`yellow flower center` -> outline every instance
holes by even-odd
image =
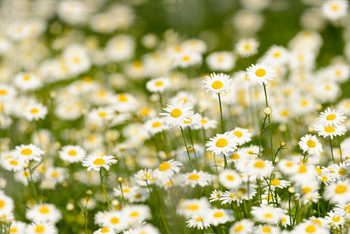
[[[150,113],[150,109],[149,108],[145,108],[141,110],[141,116],[146,116]]]
[[[334,127],[330,126],[328,126],[324,128],[324,131],[328,133],[333,133],[335,131]]]
[[[54,172],[50,175],[54,178],[59,176],[59,173],[57,172]]]
[[[163,85],[163,82],[161,81],[157,81],[156,83],[155,81],[155,86],[159,87]]]
[[[9,164],[14,166],[18,165],[18,162],[15,160],[11,160],[9,163]]]
[[[324,176],[322,176],[322,181],[328,181],[328,177]]]
[[[346,169],[341,169],[338,171],[339,175],[343,175],[341,176],[346,175],[347,171]]]
[[[233,194],[232,192],[230,195],[230,198],[234,198],[235,196],[234,192]]]
[[[10,229],[10,233],[17,233],[18,231],[18,229],[14,227],[13,227]]]
[[[334,120],[335,118],[336,120],[336,115],[335,114],[331,114],[327,116],[326,119],[330,121]]]
[[[165,162],[164,161],[161,165],[160,163],[159,169],[160,171],[164,171],[168,170],[171,166],[169,163]]]
[[[184,120],[184,124],[188,124],[192,123],[192,118],[188,118],[189,120],[188,121]]]
[[[338,11],[339,8],[338,5],[334,4],[332,6],[332,10],[334,11]]]
[[[110,230],[107,228],[101,228],[100,232],[103,233],[108,233]]]
[[[264,226],[262,229],[262,231],[266,233],[270,233],[271,232],[271,228],[267,226]]]
[[[222,148],[226,146],[227,146],[228,142],[226,139],[222,138],[221,138],[217,140],[216,145],[218,147]]]
[[[259,168],[264,168],[265,167],[265,163],[261,160],[260,160],[256,162],[255,161],[254,167]]]
[[[237,154],[231,154],[230,157],[230,159],[235,160],[239,159],[241,157]]]
[[[188,179],[191,180],[198,180],[200,178],[197,174],[193,174],[189,176]]]
[[[265,76],[266,75],[266,71],[264,69],[260,68],[255,72],[256,76],[261,77]]]
[[[267,213],[263,215],[265,216],[263,217],[268,218],[272,218],[274,216],[270,213]]]
[[[245,194],[249,191],[247,189],[243,188],[239,188],[238,191],[239,192],[243,194]]]
[[[315,226],[311,225],[308,225],[305,229],[306,232],[309,233],[314,233],[316,230]]]
[[[334,222],[338,222],[342,219],[341,218],[340,216],[334,217],[336,216],[332,217],[332,219]]]
[[[287,219],[283,217],[281,220],[281,223],[285,223],[287,220]]]
[[[196,220],[198,222],[202,222],[204,220],[200,217],[197,217]]]
[[[69,150],[68,153],[69,156],[76,156],[77,154],[78,153],[74,150]]]
[[[322,225],[321,221],[317,220],[319,219],[315,219],[311,221],[319,225],[320,227]]]
[[[250,50],[251,46],[249,44],[245,44],[247,45],[244,45],[244,49],[246,50]]]
[[[127,102],[128,100],[126,95],[124,94],[120,94],[118,100],[121,102]]]
[[[30,111],[30,113],[35,114],[39,112],[40,111],[36,108],[32,108]]]
[[[74,57],[73,60],[76,64],[79,64],[80,62],[80,58],[78,57]]]
[[[123,188],[123,193],[127,193],[130,192],[130,189],[128,188],[124,189]]]
[[[347,191],[347,187],[344,185],[340,185],[342,184],[336,186],[338,187],[335,188],[335,192],[338,194],[342,194],[346,192]]]
[[[50,211],[46,206],[42,206],[39,211],[40,213],[45,214],[49,213]]]
[[[236,231],[234,232],[239,232],[243,230],[244,226],[242,225],[238,225],[234,230]]]
[[[99,112],[98,115],[100,117],[104,117],[108,114],[105,112]]]
[[[29,81],[30,79],[30,75],[29,74],[25,74],[23,78],[25,81]]]
[[[98,165],[104,165],[105,164],[105,160],[101,158],[98,158],[94,160],[93,163],[93,164]]]
[[[241,138],[243,135],[241,131],[235,131],[233,134],[237,136],[239,138]]]
[[[276,52],[275,54],[274,52],[274,57],[276,58],[280,57],[281,53],[280,52]]]
[[[135,211],[136,212],[132,212],[130,215],[131,217],[135,217],[139,216],[139,213]]]
[[[162,124],[159,122],[154,122],[152,125],[152,127],[156,128],[161,126]]]
[[[180,109],[176,108],[171,111],[171,115],[173,118],[177,118],[181,116],[182,115],[182,111]]]
[[[6,203],[2,200],[0,200],[0,208],[3,208],[5,204]]]
[[[136,67],[142,67],[143,63],[140,61],[136,61],[132,63],[134,64],[133,65]]]
[[[221,212],[215,212],[213,215],[213,217],[218,218],[220,218],[224,216],[225,215]]]
[[[312,140],[308,140],[306,144],[307,144],[308,147],[313,148],[316,146],[316,142]]]
[[[41,233],[45,231],[45,227],[40,225],[38,226],[36,226],[35,231],[37,233]]]
[[[194,210],[192,211],[197,210],[199,209],[199,206],[197,205],[189,205],[188,208],[190,210]]]
[[[299,171],[297,172],[302,173],[308,172],[307,171],[307,167],[305,165],[301,164],[299,167]]]
[[[190,57],[189,56],[185,56],[181,59],[183,59],[183,61],[189,61],[190,59]]]
[[[226,176],[227,180],[233,181],[234,179],[235,178],[231,175],[228,175]]]
[[[279,180],[280,179],[272,179],[271,181],[271,185],[274,186],[280,185],[281,184]]]
[[[32,150],[27,148],[26,148],[22,150],[21,153],[22,155],[26,155],[27,156],[32,154]]]
[[[291,162],[287,162],[285,165],[288,167],[292,167],[294,164]]]
[[[348,211],[346,212],[350,214],[350,205],[347,205],[344,209],[346,211]]]
[[[6,95],[7,93],[7,91],[3,89],[0,90],[0,95]]]
[[[223,87],[223,83],[220,81],[217,80],[212,83],[212,88],[215,89],[221,89]]]
[[[206,124],[208,121],[204,119],[202,119],[199,121],[203,124]]]
[[[115,217],[114,217],[109,221],[113,224],[115,224],[119,223],[119,219]]]
[[[306,187],[302,189],[302,192],[305,194],[309,193],[310,191],[311,193],[311,188],[310,187]]]

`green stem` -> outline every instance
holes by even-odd
[[[113,211],[112,207],[109,201],[106,191],[104,186],[102,172],[102,168],[100,168],[100,178],[101,184],[103,191],[104,194],[109,207],[111,211]]]
[[[190,139],[192,146],[195,157],[196,162],[197,166],[197,170],[199,171],[199,165],[198,160],[194,146],[192,135],[192,132],[190,127],[187,129],[189,129],[189,133]]]
[[[269,125],[270,133],[270,137],[271,153],[271,159],[273,159],[273,145],[272,136],[272,132],[271,119],[269,114],[268,116]],[[266,107],[269,107],[268,102],[266,87],[266,84],[264,84],[263,87],[264,87],[264,91],[265,97]]]
[[[193,171],[192,159],[191,161],[190,153],[189,153],[187,144],[185,139],[184,132],[182,127],[180,127],[182,134],[183,139],[186,149],[190,164],[190,165]]]
[[[342,153],[341,147],[341,143],[339,138],[337,135],[337,138],[339,146],[340,156],[341,162],[343,162]]]
[[[29,165],[29,178],[30,176],[29,181],[31,188],[32,186],[33,194],[34,198],[37,204],[40,204],[40,202],[35,186],[32,176],[32,170]]]
[[[264,130],[267,117],[267,115],[265,115],[265,116],[262,127],[259,140],[259,156],[258,154],[259,158],[261,158],[261,149],[262,141],[262,137]]]
[[[123,191],[122,185],[123,184],[119,182],[120,186],[121,194],[122,194],[122,198],[124,206],[126,206],[126,202]]]
[[[329,138],[330,140],[331,154],[334,165],[336,163],[335,160],[333,152],[332,140],[330,136]]]
[[[224,126],[223,116],[222,111],[222,107],[220,94],[218,94],[219,103],[220,109],[221,123],[221,127],[222,133],[226,132],[223,130],[225,129]]]

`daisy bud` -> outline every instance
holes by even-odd
[[[118,200],[115,199],[111,201],[111,205],[114,206],[119,206],[120,204]]]
[[[276,156],[275,160],[273,161],[276,163],[280,162],[279,161],[279,157]]]
[[[308,128],[308,132],[311,133],[315,132],[314,131],[314,130],[313,126],[309,126]]]
[[[26,169],[30,166],[29,165],[28,163],[24,163],[23,166],[24,169]]]
[[[272,109],[270,107],[266,107],[263,112],[264,112],[264,114],[268,116],[272,114]]]
[[[119,183],[123,183],[124,179],[122,177],[118,177],[118,179],[117,179]]]
[[[74,208],[74,204],[70,203],[69,202],[66,206],[66,208],[68,211],[72,211]]]
[[[55,99],[57,95],[58,94],[54,91],[51,91],[50,93],[50,97],[51,99]]]
[[[289,187],[288,190],[288,192],[293,194],[294,192],[295,194],[295,190],[294,187]]]
[[[92,195],[93,194],[92,190],[87,190],[86,193],[88,195]]]
[[[280,147],[286,147],[286,142],[285,141],[281,141],[280,143]]]

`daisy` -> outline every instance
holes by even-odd
[[[348,65],[342,64],[338,64],[331,66],[328,70],[329,76],[335,81],[341,83],[346,82],[349,78],[350,73],[350,69]]]
[[[336,110],[332,110],[329,108],[327,108],[326,111],[321,113],[319,118],[317,118],[317,123],[321,126],[332,126],[337,127],[347,119],[342,112]]]
[[[213,225],[214,226],[218,226],[219,224],[223,224],[227,222],[229,222],[233,220],[233,218],[232,214],[229,214],[229,212],[227,210],[214,208],[214,209],[208,211],[206,214],[207,217]]]
[[[259,42],[257,41],[253,38],[246,38],[248,39],[243,38],[237,42],[235,46],[235,50],[239,56],[244,57],[248,57],[253,55],[257,53],[258,52]]]
[[[223,194],[224,193],[220,190],[218,190],[214,189],[210,195],[209,200],[210,202],[219,201],[221,197]]]
[[[100,171],[100,168],[103,167],[107,170],[109,170],[110,166],[111,165],[117,163],[118,160],[114,159],[114,156],[105,156],[91,155],[84,158],[82,165],[85,167],[87,167],[87,171],[93,170],[98,171]]]
[[[24,170],[26,171],[21,171],[15,172],[14,176],[15,180],[20,182],[26,186],[28,186],[28,181],[30,177],[30,174],[28,170]],[[32,182],[36,182],[38,181],[40,177],[40,173],[36,170],[32,173],[31,178],[34,181]]]
[[[258,63],[260,64],[252,65],[251,67],[247,68],[247,75],[248,79],[254,82],[258,83],[262,85],[264,84],[267,85],[267,80],[272,80],[276,75],[275,71],[269,66],[263,63]]]
[[[289,186],[290,184],[290,182],[285,180],[280,180],[276,178],[275,179],[271,179],[270,185],[273,190],[276,188],[285,188]],[[265,181],[264,183],[266,185],[267,185]]]
[[[165,130],[169,129],[169,127],[165,124],[163,123],[163,119],[159,118],[153,118],[151,119],[146,121],[144,125],[145,129],[149,132],[154,135]]]
[[[186,199],[181,201],[177,208],[177,213],[180,215],[182,215],[188,218],[199,215],[203,215],[204,214],[209,210],[210,206],[207,197],[203,197],[199,199]],[[211,219],[206,219],[209,220]]]
[[[14,203],[11,197],[7,196],[1,189],[0,194],[0,217],[2,216],[6,216],[13,212],[14,208]]]
[[[187,227],[194,228],[198,228],[196,229],[201,230],[209,228],[212,223],[210,221],[207,217],[198,215],[194,215],[196,216],[192,216],[187,222],[186,220],[187,226]]]
[[[171,160],[161,163],[158,168],[154,170],[154,176],[159,179],[167,179],[173,176],[174,174],[179,172],[182,165],[183,164],[179,162],[172,159]]]
[[[133,205],[125,207],[123,209],[124,216],[122,217],[130,220],[130,223],[141,223],[145,220],[149,219],[152,217],[150,208],[148,206],[144,205]]]
[[[206,58],[206,62],[211,70],[225,71],[229,71],[232,70],[235,65],[235,59],[234,55],[230,52],[222,51],[224,52],[216,52],[212,53]]]
[[[262,205],[259,207],[252,207],[252,211],[251,212],[255,220],[261,222],[273,224],[271,223],[277,223],[281,219],[284,214],[284,210],[280,208],[273,207],[268,205]]]
[[[53,226],[53,225],[46,223],[39,223],[41,224],[36,224],[28,225],[26,229],[26,233],[29,234],[56,234],[58,233],[56,227]]]
[[[268,225],[260,225],[258,226],[257,226],[254,232],[254,234],[278,234],[280,233],[280,229],[274,226]]]
[[[238,145],[240,146],[250,141],[251,141],[252,133],[250,133],[248,129],[244,129],[239,127],[237,127],[231,131],[233,135],[234,134],[238,139]]]
[[[16,90],[12,87],[4,84],[0,84],[0,101],[9,100],[10,100],[15,97],[16,93]]]
[[[20,73],[14,76],[14,83],[17,88],[24,91],[32,90],[36,90],[43,86],[41,79],[40,81],[39,77],[32,73]]]
[[[238,137],[234,135],[229,132],[222,134],[218,134],[214,137],[209,140],[206,144],[207,150],[212,152],[215,155],[222,155],[220,154],[228,155],[229,152],[233,152],[237,149],[238,141]]]
[[[198,53],[189,51],[183,51],[183,52],[176,56],[173,64],[174,67],[180,67],[185,68],[196,65],[200,65],[202,62],[202,55]]]
[[[350,201],[350,182],[347,178],[347,180],[341,181],[337,181],[337,183],[334,182],[329,185],[325,187],[324,195],[325,199],[330,200],[330,202],[334,204],[341,203],[345,203]]]
[[[67,177],[67,173],[66,168],[61,168],[55,167],[57,168],[50,168],[46,170],[45,174],[45,178],[54,181],[56,183],[62,183]]]
[[[122,212],[120,211],[110,211],[112,212],[108,212],[102,219],[102,226],[107,227],[115,232],[120,232],[126,229],[128,225],[127,223],[127,219],[125,219]]]
[[[206,52],[207,46],[204,41],[203,41],[196,39],[190,39],[183,42],[182,45],[186,51],[187,48],[188,50],[202,54]]]
[[[29,121],[35,120],[44,119],[48,112],[47,107],[43,106],[43,105],[39,103],[37,104],[29,104],[29,105],[25,107],[23,114],[24,117]]]
[[[189,185],[193,188],[197,185],[201,187],[204,187],[208,185],[211,181],[211,175],[205,172],[201,171],[197,172],[195,169],[193,172],[187,173],[183,175],[182,174],[182,179],[184,182],[185,186]]]
[[[185,105],[183,101],[180,101],[180,102],[173,106],[168,104],[166,108],[164,108],[164,110],[169,113],[160,113],[160,115],[164,116],[163,119],[165,123],[171,127],[176,126],[182,126],[184,123],[184,121],[189,121],[189,117],[190,117],[194,114],[192,110],[194,108],[193,107],[186,104]]]
[[[285,174],[288,175],[292,175],[296,173],[299,169],[298,163],[296,163],[290,160],[283,159],[279,161],[277,165],[280,171]]]
[[[331,212],[328,212],[326,217],[325,218],[326,222],[328,222],[330,224],[334,224],[335,228],[336,227],[342,226],[345,222],[345,220],[342,214],[343,213],[337,213],[333,211],[329,211]]]
[[[136,228],[129,231],[128,234],[160,234],[159,230],[150,224],[144,224]]]
[[[281,219],[280,220],[281,223],[284,228],[286,228],[291,225],[291,219],[289,215],[283,215]]]
[[[268,160],[256,159],[254,160],[249,161],[247,167],[249,174],[258,177],[265,177],[270,176],[270,175],[274,168],[271,161]]]
[[[195,129],[199,129],[203,128],[205,130],[212,129],[216,129],[217,125],[217,121],[212,119],[210,119],[206,117],[202,117],[202,120],[201,118],[199,125],[198,123],[196,127],[195,125]]]
[[[335,206],[334,210],[336,213],[340,213],[345,217],[343,218],[349,219],[350,217],[350,203],[347,203],[343,204],[336,204],[336,208]]]
[[[26,218],[36,223],[45,222],[56,224],[62,217],[61,211],[54,205],[52,204],[41,204],[39,205],[35,205],[26,211]]]
[[[210,76],[206,76],[206,80],[202,83],[206,84],[202,87],[207,89],[205,93],[210,92],[211,92],[212,95],[217,95],[219,94],[224,95],[228,94],[231,90],[231,85],[232,79],[231,81],[230,76],[222,73],[218,74],[212,73]]]
[[[19,234],[24,233],[27,226],[26,223],[24,223],[20,221],[13,221],[12,220],[11,225],[9,229],[9,233],[12,234]]]
[[[336,20],[341,18],[347,15],[348,11],[348,2],[345,0],[329,0],[324,2],[321,8],[323,15],[328,19],[332,20]]]
[[[230,229],[229,234],[248,234],[252,233],[253,227],[254,227],[254,223],[250,220],[246,219],[242,219],[234,224]]]
[[[19,146],[16,146],[14,153],[14,157],[19,159],[22,160],[27,163],[31,160],[37,161],[41,161],[42,157],[42,156],[45,152],[38,147],[32,144],[26,145],[21,144],[23,145]]]
[[[278,66],[283,65],[287,63],[289,59],[289,54],[287,50],[284,47],[280,46],[273,45],[266,53],[264,60],[265,61],[269,64],[276,66]]]
[[[305,154],[305,152],[306,152],[311,155],[318,155],[322,152],[323,152],[322,148],[322,144],[318,141],[317,137],[309,134],[302,137],[298,144]]]
[[[301,223],[294,227],[293,231],[290,233],[295,234],[307,234],[311,233],[318,234],[326,234],[330,232],[322,225],[323,226],[321,226],[316,223],[315,223],[311,221],[307,221],[302,223]]]
[[[105,228],[101,228],[94,232],[93,234],[115,234],[115,231],[112,229],[111,229],[104,227]]]
[[[126,93],[120,93],[122,94],[118,94],[109,100],[112,104],[115,111],[120,112],[129,112],[136,111],[139,105],[138,101],[133,95]]]
[[[239,201],[240,199],[237,195],[235,190],[233,189],[229,190],[231,191],[226,191],[220,196],[220,200],[222,205],[227,204],[227,203],[230,204],[234,201]]]
[[[151,169],[141,169],[143,170],[139,170],[135,175],[135,178],[140,181],[144,182],[145,181],[151,180],[153,177],[153,170]]]
[[[24,162],[23,160],[14,158],[12,157],[10,157],[3,160],[2,165],[5,169],[9,171],[13,171],[15,172],[23,170]]]
[[[333,138],[334,137],[344,135],[346,132],[346,128],[344,126],[340,125],[336,127],[332,126],[322,126],[316,125],[315,128],[316,131],[318,131],[318,135],[323,136],[325,138],[329,136],[332,140]]]
[[[219,180],[220,182],[225,188],[230,189],[235,188],[239,186],[241,182],[241,177],[236,171],[229,169],[222,171],[219,176]]]
[[[148,189],[140,189],[136,190],[134,194],[131,194],[133,195],[129,197],[129,202],[131,203],[140,202],[144,202],[149,199],[150,195],[150,193]]]
[[[336,175],[335,175],[338,179],[342,179],[342,180],[346,179],[348,174],[349,174],[350,170],[350,165],[348,165],[345,163],[341,163],[338,165],[339,164],[335,164],[333,165],[334,169]]]
[[[67,67],[69,71],[73,74],[79,74],[85,72],[89,70],[91,66],[91,62],[88,56],[86,49],[82,46],[78,44],[74,44],[65,48],[62,54]]]
[[[169,78],[165,78],[161,77],[160,78],[156,78],[151,80],[146,83],[146,87],[148,91],[152,92],[156,92],[163,93],[165,90],[170,88],[171,84]]]
[[[68,145],[63,147],[62,148],[60,152],[59,150],[59,155],[61,159],[70,163],[79,162],[81,162],[86,155],[86,153],[84,149],[83,149],[79,146]]]

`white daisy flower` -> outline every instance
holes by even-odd
[[[101,228],[94,232],[93,234],[115,234],[115,231],[112,229],[104,227],[105,228]]]
[[[198,53],[189,51],[185,51],[176,56],[175,57],[173,65],[175,67],[180,67],[185,68],[196,65],[200,65],[202,62],[202,55]]]
[[[57,234],[57,228],[52,225],[53,224],[45,223],[42,223],[38,224],[32,224],[27,226],[26,231],[27,234]]]
[[[14,83],[17,88],[24,91],[32,90],[36,90],[42,87],[43,83],[39,78],[38,76],[32,73],[20,73],[14,76]]]
[[[184,181],[184,185],[186,186],[189,185],[193,188],[197,185],[201,187],[205,187],[206,186],[210,183],[212,179],[210,174],[202,171],[198,171],[198,173],[195,169],[194,171],[182,175],[182,180]]]
[[[210,119],[206,117],[202,117],[202,119],[201,119],[199,124],[196,127],[195,125],[195,129],[199,129],[204,128],[205,130],[212,129],[216,129],[217,121],[212,119]]]
[[[164,116],[163,119],[165,123],[171,127],[176,126],[182,126],[184,123],[184,121],[189,121],[189,116],[190,118],[193,114],[193,110],[192,112],[193,107],[185,104],[183,103],[185,102],[181,101],[180,102],[173,106],[168,104],[166,108],[164,108],[164,110],[169,113],[160,113],[160,115]]]
[[[238,139],[238,145],[240,146],[250,141],[251,141],[252,133],[250,133],[248,129],[244,129],[239,127],[237,127],[230,132],[235,135]]]
[[[336,20],[346,16],[348,13],[348,2],[345,0],[328,0],[324,2],[321,8],[323,15],[328,19],[332,20]]]
[[[129,220],[131,224],[134,223],[138,224],[143,222],[143,221],[151,218],[152,217],[150,208],[148,206],[144,205],[132,205],[123,208],[123,212],[124,216],[123,217]]]
[[[248,79],[254,82],[258,83],[262,85],[264,84],[266,85],[267,84],[267,80],[273,80],[273,79],[276,75],[275,71],[269,66],[263,63],[258,63],[260,64],[252,65],[251,67],[247,68],[247,75]]]
[[[280,229],[277,227],[269,225],[257,225],[259,226],[255,227],[254,234],[280,234]]]
[[[253,38],[248,38],[246,39],[244,38],[240,40],[235,44],[235,50],[239,56],[244,57],[248,57],[253,55],[257,53],[258,52],[259,42],[257,41]]]
[[[10,228],[9,231],[10,229],[10,234],[18,234],[25,233],[26,227],[27,227],[26,223],[19,221],[12,221],[11,224]]]
[[[148,91],[153,92],[157,92],[162,93],[167,89],[171,87],[171,84],[169,78],[159,77],[161,78],[156,78],[151,80],[146,83],[146,87]]]
[[[199,215],[199,216],[204,214],[209,210],[210,206],[207,197],[203,197],[199,199],[186,199],[181,201],[177,208],[177,213],[186,217],[187,218],[193,217],[194,216]]]
[[[224,71],[229,71],[233,69],[235,65],[235,59],[234,55],[230,52],[222,51],[224,52],[216,52],[212,53],[206,58],[206,62],[211,70]]]
[[[0,84],[0,101],[10,100],[15,97],[16,93],[16,90],[12,87],[4,84]]]
[[[159,230],[155,227],[150,224],[146,223],[148,224],[144,224],[140,226],[139,226],[136,228],[129,231],[128,234],[160,234]]]
[[[325,187],[325,190],[323,196],[326,198],[324,199],[330,200],[331,203],[336,204],[341,203],[345,203],[350,201],[350,182],[348,179],[343,181],[339,181],[336,183],[332,183]]]
[[[102,219],[101,222],[103,227],[107,227],[115,232],[120,232],[126,229],[128,225],[127,220],[128,219],[125,219],[122,212],[120,211],[110,211],[112,212],[108,212]]]
[[[291,233],[300,234],[316,233],[319,234],[328,234],[329,232],[330,231],[326,229],[324,225],[321,226],[317,223],[315,223],[311,221],[305,221],[307,222],[303,222],[294,227],[293,232]]]
[[[325,216],[325,220],[329,223],[327,224],[334,224],[335,228],[336,227],[342,226],[345,222],[345,220],[342,214],[343,213],[338,213],[333,211],[329,211],[331,212],[328,212],[326,218]]]
[[[261,222],[268,223],[273,224],[271,223],[276,223],[281,219],[284,214],[284,210],[280,208],[278,208],[268,205],[262,205],[259,207],[255,207],[257,206],[252,207],[252,211],[251,212],[255,220]]]
[[[249,161],[247,166],[248,168],[248,173],[253,176],[260,177],[265,177],[270,176],[270,175],[274,168],[271,161],[268,160],[256,159],[254,160]]]
[[[110,166],[111,165],[117,163],[118,160],[114,159],[114,156],[104,156],[94,155],[90,155],[85,158],[82,164],[85,167],[87,167],[87,171],[93,170],[98,171],[100,171],[101,167],[103,167],[107,170],[109,170]]]
[[[222,171],[219,176],[219,180],[220,182],[225,188],[230,189],[238,187],[241,183],[241,178],[239,174],[236,171],[229,169]]]
[[[209,140],[206,144],[207,150],[212,152],[213,154],[218,155],[225,154],[223,155],[228,155],[229,152],[233,152],[237,149],[238,141],[238,137],[234,135],[229,132],[227,132],[223,134],[218,134],[214,137]]]
[[[248,234],[252,233],[253,227],[254,227],[254,223],[250,220],[246,219],[242,219],[234,224],[230,229],[230,230],[229,234]]]
[[[61,211],[54,205],[52,204],[37,204],[39,205],[35,205],[26,211],[26,218],[30,220],[35,223],[46,222],[54,224],[56,224],[62,217]]]
[[[37,104],[28,104],[25,108],[23,114],[24,117],[29,121],[35,120],[44,119],[48,112],[47,107],[43,106],[43,105],[39,103]]]
[[[212,95],[217,95],[219,94],[224,95],[228,94],[231,90],[231,85],[232,79],[231,81],[230,76],[222,73],[218,74],[213,73],[209,76],[206,76],[206,80],[204,82],[205,85],[202,87],[207,89],[206,92],[211,92]]]
[[[165,124],[163,123],[163,119],[159,118],[153,118],[151,119],[146,121],[144,124],[145,129],[150,133],[153,134],[153,135],[168,129],[170,128]]]
[[[23,170],[24,162],[23,160],[14,158],[12,157],[10,157],[3,160],[2,165],[5,169],[9,171],[13,171],[15,172]]]
[[[209,210],[206,214],[206,216],[210,222],[214,225],[212,226],[217,226],[220,224],[224,224],[233,220],[233,217],[230,211],[226,211],[228,210],[213,208],[215,209]]]
[[[62,148],[60,152],[59,150],[59,155],[62,160],[72,163],[77,162],[81,162],[84,158],[86,155],[86,153],[84,149],[83,149],[79,146],[68,145],[63,147]]]
[[[9,214],[13,212],[14,208],[14,203],[11,197],[7,196],[1,189],[0,194],[0,217],[9,215]]]
[[[138,180],[143,181],[141,182],[149,180],[153,178],[153,170],[151,169],[141,169],[143,170],[139,170],[135,175],[135,178]]]
[[[329,136],[332,140],[333,138],[334,137],[344,135],[346,132],[346,128],[344,126],[340,125],[335,127],[333,126],[322,126],[316,125],[315,128],[316,131],[318,131],[318,135],[321,136],[323,136],[325,138]]]
[[[31,160],[37,161],[41,161],[42,157],[42,156],[45,152],[38,147],[32,144],[26,145],[21,144],[23,145],[19,146],[16,146],[16,148],[14,152],[14,157],[24,161],[28,163]]]
[[[187,226],[188,227],[193,228],[197,228],[199,230],[207,229],[212,224],[208,218],[204,216],[196,215],[194,216],[192,216],[187,222],[186,220]]]
[[[179,162],[172,159],[171,160],[161,163],[158,168],[154,170],[154,177],[155,177],[161,180],[164,179],[168,179],[174,175],[174,174],[179,172],[182,165],[183,164]]]
[[[321,113],[319,118],[317,118],[317,123],[321,126],[338,126],[342,123],[347,119],[342,112],[336,110],[332,110],[329,108],[328,108],[325,110],[326,111]]]
[[[323,152],[322,148],[322,144],[318,141],[317,137],[309,134],[304,136],[303,136],[298,143],[300,148],[302,149],[304,153],[306,152],[310,154],[311,155],[318,155],[322,152]]]

